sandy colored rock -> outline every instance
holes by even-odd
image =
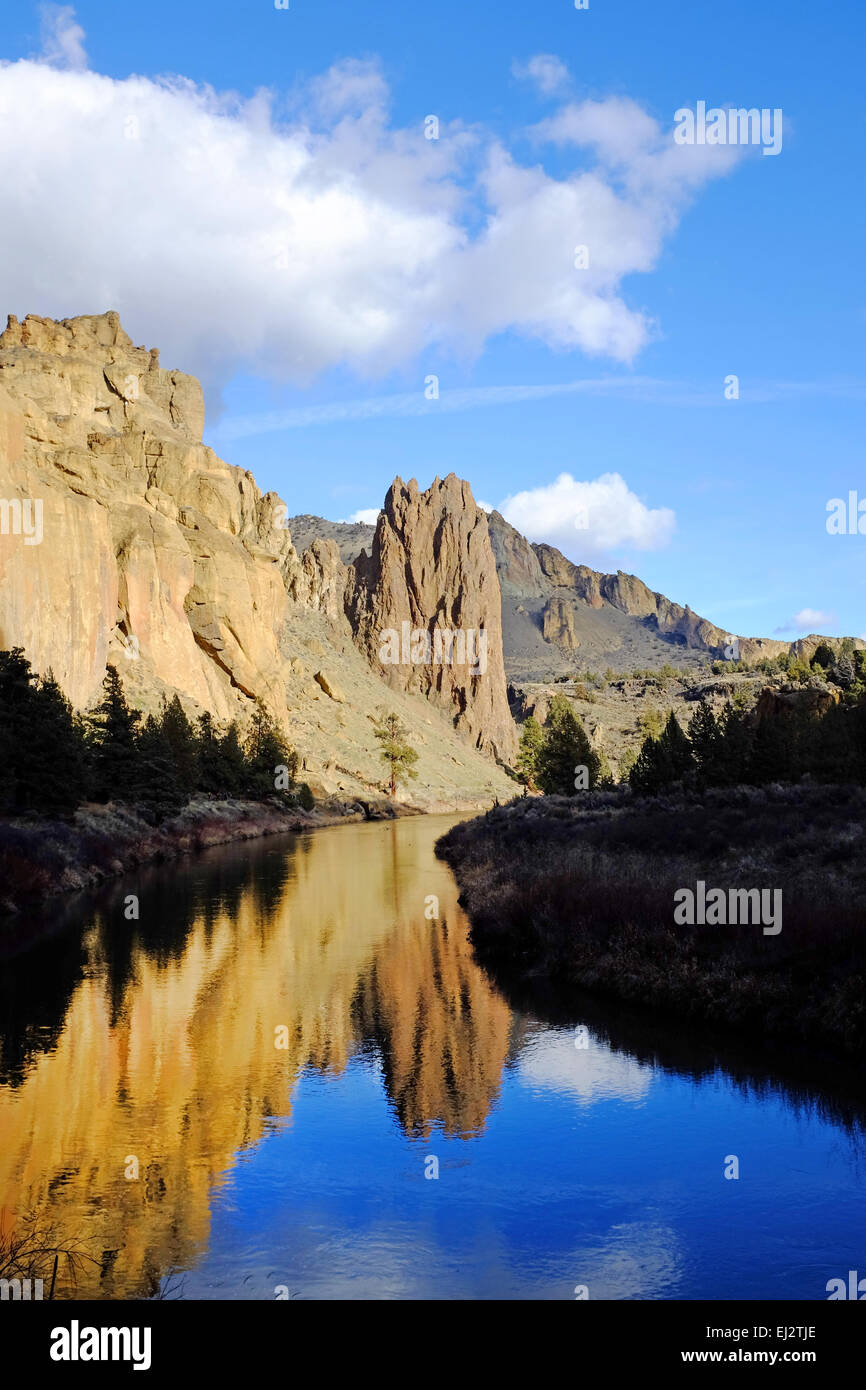
[[[561,598],[550,598],[545,606],[543,614],[543,635],[546,641],[553,642],[567,651],[576,651],[580,644],[575,629],[573,606]]]
[[[314,679],[327,696],[336,702],[341,703],[345,703],[346,697],[340,686],[326,675],[323,671],[319,671],[314,674]]]
[[[511,764],[517,754],[516,730],[508,708],[502,651],[500,591],[485,513],[475,503],[469,484],[451,474],[422,493],[414,479],[405,485],[399,477],[391,486],[379,516],[370,555],[363,551],[350,571],[345,604],[358,644],[392,688],[419,692],[447,712],[455,724],[476,746]],[[436,631],[460,634],[466,645],[462,664],[453,653],[451,662],[436,658]],[[409,634],[428,634],[432,659],[419,644],[415,649],[422,659],[414,659],[403,640],[404,623]],[[469,660],[469,642],[486,642],[485,663]],[[383,659],[383,652],[396,636],[398,659]]]

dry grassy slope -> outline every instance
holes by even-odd
[[[289,518],[286,523],[296,549],[300,552],[305,550],[317,539],[333,539],[339,548],[341,562],[347,566],[354,561],[363,549],[370,551],[375,530],[374,526],[361,523],[330,522],[323,518],[306,513]]]
[[[400,800],[430,810],[470,809],[515,795],[516,785],[496,764],[482,756],[456,733],[449,719],[422,698],[385,688],[352,642],[348,623],[333,623],[319,613],[292,613],[279,636],[281,649],[289,661],[287,700],[291,735],[305,762],[304,776],[314,789],[348,797],[375,797],[385,789],[384,769],[372,726],[379,711],[395,709],[409,730],[409,739],[419,754],[416,779],[398,794]],[[331,698],[314,679],[319,671],[342,701]]]

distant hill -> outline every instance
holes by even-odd
[[[545,682],[578,669],[655,670],[667,664],[697,668],[723,656],[733,635],[648,587],[638,578],[621,571],[609,575],[572,562],[553,546],[531,543],[495,510],[486,516],[501,590],[503,646],[506,675],[511,682]],[[317,538],[334,540],[344,564],[352,564],[363,549],[370,553],[375,527],[358,523],[335,522],[305,514],[287,522],[296,549],[303,551]],[[769,638],[738,637],[740,655],[749,661],[789,653],[811,655],[822,639],[834,647],[840,640],[811,635],[791,643]]]
[[[374,526],[361,523],[332,522],[317,516],[303,514],[288,519],[286,525],[298,554],[302,553],[317,539],[331,539],[337,544],[342,564],[352,564],[363,549],[370,550],[375,530]]]

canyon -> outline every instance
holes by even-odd
[[[550,545],[531,543],[498,514],[477,506],[469,483],[451,473],[422,490],[415,479],[394,479],[374,527],[299,516],[274,492],[262,493],[250,472],[225,462],[203,442],[204,401],[196,378],[161,366],[158,350],[135,346],[114,312],[62,320],[9,316],[0,351],[0,648],[22,647],[36,672],[53,674],[76,710],[88,710],[99,697],[107,663],[118,667],[130,703],[149,713],[177,693],[191,717],[208,709],[221,723],[246,721],[260,702],[298,750],[304,777],[319,795],[361,799],[383,793],[383,775],[372,725],[385,708],[398,712],[419,755],[418,780],[401,796],[422,810],[472,807],[512,795],[519,719],[533,704],[514,690],[514,682],[543,685],[588,665],[624,672],[674,663],[698,671],[723,654],[732,636],[626,573],[604,574],[572,561]],[[448,633],[470,632],[485,638],[484,669],[467,663],[382,660],[382,635],[408,626],[438,643]],[[739,637],[739,651],[746,660],[792,651],[809,655],[820,639],[814,635],[796,643]]]
[[[274,492],[262,494],[250,473],[223,461],[202,440],[204,409],[201,387],[193,377],[160,367],[158,351],[134,346],[115,313],[59,321],[11,317],[0,339],[0,490],[10,517],[13,503],[40,502],[42,543],[7,524],[0,539],[0,647],[21,646],[36,672],[52,672],[75,709],[86,710],[98,700],[107,663],[118,667],[129,702],[148,713],[177,693],[191,717],[208,709],[219,721],[247,721],[259,701],[288,736],[300,755],[304,778],[319,794],[362,798],[382,791],[382,769],[372,725],[384,708],[397,710],[420,757],[411,799],[425,810],[492,802],[514,787],[500,764],[513,760],[517,740],[507,703],[501,639],[499,586],[486,523],[468,487],[452,475],[424,492],[397,479],[388,494],[371,557],[348,567],[331,539],[315,537],[299,554],[286,523],[288,508]],[[406,618],[425,628],[470,626],[488,632],[491,655],[484,676],[454,665],[421,674],[416,666],[384,668],[377,659],[377,632]]]

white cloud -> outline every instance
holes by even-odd
[[[591,481],[580,481],[563,472],[553,483],[509,496],[497,508],[508,522],[532,541],[551,543],[568,556],[581,561],[592,555],[627,546],[643,550],[657,549],[668,543],[675,529],[675,513],[667,508],[650,509],[632,492],[619,473],[606,473]]]
[[[691,407],[725,409],[724,402],[716,382],[699,384],[629,374],[560,382],[460,388],[440,387],[440,397],[430,402],[421,390],[378,396],[367,396],[321,404],[232,416],[214,427],[210,437],[224,444],[236,439],[297,428],[389,417],[416,417],[543,400],[550,397],[577,394]],[[830,379],[824,382],[770,383],[757,395],[751,390],[748,399],[764,404],[796,394],[862,400],[866,397],[866,385]],[[705,491],[708,483],[698,487]]]
[[[373,507],[374,508],[360,509],[354,512],[348,519],[350,523],[360,523],[368,525],[376,525],[381,508]]]
[[[477,506],[487,513],[493,512],[494,508],[492,505],[480,499],[476,499]]]
[[[42,48],[40,56],[41,61],[52,66],[74,70],[85,70],[89,64],[84,46],[85,32],[76,20],[74,7],[43,3],[40,7]]]
[[[615,1052],[593,1040],[590,1047],[576,1048],[574,1033],[544,1028],[529,1034],[515,1065],[515,1072],[520,1082],[534,1090],[551,1091],[582,1105],[615,1099],[636,1103],[646,1098],[652,1087],[654,1079],[652,1070],[624,1053]]]
[[[544,96],[554,95],[568,86],[570,81],[568,70],[565,64],[553,54],[537,54],[524,63],[516,61],[512,64],[512,72],[515,77],[532,82]]]
[[[403,130],[389,122],[387,88],[376,63],[340,62],[297,94],[291,120],[277,118],[272,93],[243,99],[179,77],[114,79],[84,70],[83,33],[66,5],[47,18],[44,60],[0,64],[0,182],[5,194],[0,233],[0,306],[10,312],[68,316],[116,308],[135,341],[162,348],[164,363],[194,372],[213,390],[240,369],[302,384],[322,370],[341,365],[367,377],[404,367],[427,347],[477,353],[493,335],[515,331],[551,346],[630,361],[648,339],[653,324],[623,298],[623,277],[650,269],[698,183],[731,167],[731,147],[679,147],[639,108],[616,99],[564,110],[592,116],[586,130],[572,130],[573,116],[561,115],[549,138],[584,145],[577,173],[552,178],[540,164],[525,168],[485,133],[442,124],[439,140],[424,140],[422,120]],[[574,269],[576,241],[590,245],[590,267]]]
[[[803,634],[819,633],[838,626],[838,618],[834,613],[810,608],[804,608],[797,613],[784,624],[774,631],[778,634],[793,631]]]

